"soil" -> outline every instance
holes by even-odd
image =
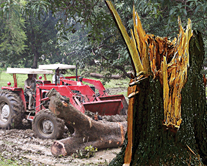
[[[112,149],[101,150],[96,152],[94,156],[90,158],[85,158],[81,159],[70,156],[62,157],[64,156],[54,157],[51,153],[51,149],[50,151],[51,146],[55,140],[46,140],[40,139],[35,137],[29,123],[25,119],[23,129],[12,129],[8,130],[0,129],[0,160],[8,159],[17,162],[17,165],[46,165],[51,166],[49,165],[62,166],[86,166],[84,165],[91,166],[107,166],[112,159],[121,151],[121,147]],[[118,94],[119,91],[123,92],[123,88],[110,89],[109,94]],[[116,119],[119,121],[126,120],[126,115],[125,117],[121,116],[120,117],[116,115]],[[69,136],[69,134],[66,127],[64,135],[65,138]],[[103,118],[104,121],[108,118]]]

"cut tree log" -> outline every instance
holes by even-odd
[[[90,73],[90,76],[97,78],[104,78],[106,76],[96,73]],[[123,76],[119,75],[111,75],[110,78],[115,79],[119,79]]]
[[[104,78],[104,76],[100,74],[96,73],[90,73],[90,76],[97,78]]]
[[[60,95],[60,94],[53,89],[53,92],[48,95],[50,99],[50,103],[49,108],[57,117],[63,119],[67,123],[73,127],[75,131],[72,136],[64,139],[55,141],[51,147],[51,151],[54,156],[58,156],[62,155],[64,156],[69,155],[73,153],[77,150],[84,150],[85,147],[90,145],[99,149],[115,148],[122,146],[127,128],[127,122],[105,122],[92,120],[90,117],[84,114],[71,105],[70,103],[65,101]]]

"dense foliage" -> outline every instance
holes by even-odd
[[[36,68],[38,63],[45,59],[45,55],[53,57],[54,58],[50,58],[54,60],[58,60],[59,56],[56,55],[60,53],[56,46],[57,36],[56,38],[57,30],[55,30],[55,26],[58,20],[54,18],[51,13],[47,13],[42,9],[40,10],[44,12],[40,15],[38,15],[37,8],[34,8],[34,4],[27,3],[27,1],[4,1],[1,5],[1,15],[0,19],[2,23],[1,26],[1,30],[0,37],[1,35],[0,51],[1,65],[6,67],[10,66],[15,67],[13,66],[24,67],[32,67]]]
[[[12,56],[15,54],[16,55],[21,55],[26,48],[26,46],[24,42],[26,39],[26,35],[24,29],[24,20],[22,17],[21,13],[21,9],[22,3],[17,4],[15,3],[10,4],[9,2],[5,1],[4,3],[4,0],[1,4],[0,23],[1,21],[0,28],[0,55],[1,63],[3,62],[8,63],[12,63],[12,61],[16,61],[17,60],[16,56]]]
[[[105,3],[103,0],[74,0],[70,1],[64,0],[30,0],[1,0],[1,16],[0,21],[2,22],[1,27],[0,58],[8,63],[11,57],[17,57],[14,65],[20,64],[23,66],[32,66],[36,67],[38,62],[43,63],[63,63],[74,64],[78,62],[82,67],[86,64],[94,65],[94,59],[99,61],[103,68],[107,68],[109,74],[118,70],[124,74],[131,68],[127,68],[131,63],[125,44]],[[206,40],[207,36],[206,27],[207,13],[206,15],[207,2],[204,0],[177,0],[173,1],[155,0],[112,0],[121,17],[122,21],[129,32],[129,30],[132,26],[132,10],[133,4],[141,17],[142,23],[146,32],[161,36],[167,35],[168,39],[173,39],[178,31],[178,26],[177,19],[179,15],[182,21],[186,22],[188,17],[192,20],[193,28],[202,31],[205,45],[205,50],[207,50],[207,44]],[[8,22],[13,25],[9,27]],[[48,20],[51,24],[46,24]],[[33,58],[34,63],[30,62]],[[11,27],[16,25],[15,29]]]
[[[27,37],[27,41],[26,39],[25,44],[27,44],[28,48],[24,52],[21,57],[25,59],[21,62],[23,62],[25,67],[32,67],[37,68],[38,66],[38,62],[40,62],[44,61],[48,58],[51,59],[51,62],[61,61],[61,57],[59,56],[60,52],[60,50],[56,47],[57,43],[57,39],[56,34],[57,36],[57,30],[55,30],[55,25],[58,21],[49,13],[50,14],[46,14],[42,15],[39,19],[38,18],[31,15],[27,18],[25,18],[25,30]]]

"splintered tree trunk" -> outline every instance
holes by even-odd
[[[99,149],[104,149],[117,147],[122,146],[127,128],[127,122],[107,122],[95,121],[86,115],[82,113],[74,107],[69,103],[64,102],[64,99],[60,96],[58,92],[50,92],[49,96],[50,100],[50,103],[49,107],[52,112],[67,123],[73,127],[75,131],[72,136],[65,139],[59,140],[54,142],[51,148],[51,151],[54,156],[64,155],[63,156],[69,155],[73,153],[77,150],[83,150],[87,146],[92,146]]]
[[[207,164],[207,145],[206,104],[205,89],[203,77],[200,73],[202,68],[204,53],[203,41],[200,33],[192,30],[191,20],[189,18],[185,31],[182,26],[180,18],[178,18],[179,30],[179,34],[173,41],[169,41],[166,37],[159,37],[152,34],[147,34],[142,27],[138,14],[133,6],[133,19],[134,27],[130,30],[131,38],[128,34],[116,10],[110,1],[106,1],[107,4],[121,32],[129,51],[134,69],[134,78],[131,79],[128,90],[129,103],[128,112],[128,124],[126,138],[121,153],[109,164],[113,166],[128,165],[181,165],[202,165]]]
[[[206,121],[207,117],[206,110],[206,101],[205,88],[202,74],[200,74],[202,67],[204,56],[204,50],[202,38],[200,33],[194,31],[193,36],[190,41],[190,46],[189,50],[190,54],[190,66],[188,69],[187,81],[182,90],[181,114],[182,120],[179,130],[176,131],[168,129],[163,125],[164,110],[163,97],[163,89],[158,79],[154,79],[150,77],[140,82],[139,86],[139,93],[134,98],[133,110],[132,147],[132,152],[130,165],[183,165],[200,165],[207,164],[207,128]],[[129,142],[126,134],[124,143],[121,152],[114,158],[110,164],[110,166],[119,166],[124,164],[124,159],[127,145]]]

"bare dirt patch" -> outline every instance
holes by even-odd
[[[51,153],[50,149],[52,144],[53,144],[54,140],[44,140],[37,138],[34,137],[34,132],[30,129],[12,129],[10,130],[0,130],[0,154],[3,158],[18,161],[16,162],[20,165],[54,165],[58,166],[65,165],[77,166],[88,165],[108,165],[108,164],[116,155],[120,150],[120,148],[112,149],[108,150],[104,150],[96,152],[94,157],[87,159],[78,159],[71,156],[63,157],[54,157]]]

